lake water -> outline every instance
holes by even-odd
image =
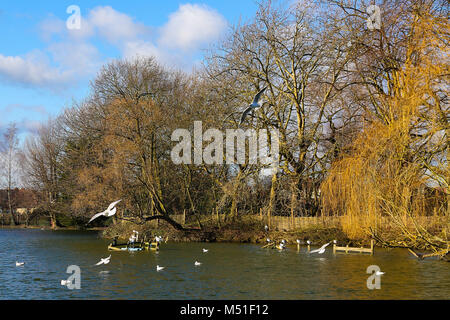
[[[450,263],[433,259],[420,261],[410,255],[407,250],[399,249],[389,250],[377,248],[373,256],[365,254],[333,254],[331,244],[323,255],[308,254],[304,246],[298,253],[294,246],[284,251],[261,249],[261,245],[221,243],[163,243],[159,252],[145,251],[132,253],[126,252],[108,252],[107,247],[109,241],[100,238],[96,232],[27,230],[23,229],[0,229],[0,299],[223,299],[290,299],[450,299]],[[66,272],[68,265],[78,265],[81,270],[81,290],[71,290],[60,284],[61,280],[66,279],[71,275]],[[385,274],[381,276],[381,288],[372,290],[367,289],[367,267],[371,265],[377,265]],[[108,265],[95,266],[96,263],[111,254],[111,259]],[[15,261],[25,261],[24,267],[16,267]],[[166,268],[160,272],[156,272],[156,264]],[[195,260],[202,262],[201,266],[194,266]],[[210,249],[208,253],[203,253],[202,248]]]

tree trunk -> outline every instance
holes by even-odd
[[[54,213],[50,213],[50,217],[51,227],[52,230],[55,230],[57,226],[56,223],[56,217]]]
[[[14,214],[12,207],[11,198],[11,190],[9,186],[7,191],[8,201],[8,205],[11,216],[11,218],[10,225],[12,226],[17,225],[17,222],[15,217]]]
[[[277,178],[277,171],[275,168],[272,177],[272,181],[270,193],[269,203],[268,212],[268,216],[271,217],[275,199],[275,198]]]

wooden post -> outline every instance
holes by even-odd
[[[186,211],[184,208],[183,213],[183,227],[186,223]]]
[[[347,243],[346,248],[347,248],[345,252],[348,253],[348,249],[349,245]]]
[[[271,225],[271,214],[270,210],[271,212],[270,208],[267,213],[268,217],[268,224],[269,230],[272,230]]]
[[[259,211],[260,221],[263,221],[262,209],[261,207]]]
[[[371,239],[371,255],[373,255],[374,251],[374,239]]]
[[[297,243],[297,252],[301,251],[300,250],[300,245],[301,244]]]
[[[336,252],[336,244],[333,244],[333,254],[337,253]]]

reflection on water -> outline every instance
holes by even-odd
[[[299,253],[294,247],[284,251],[261,249],[259,245],[243,244],[230,244],[174,243],[162,244],[161,252],[107,252],[108,241],[99,238],[96,232],[21,230],[0,229],[0,299],[298,299],[449,299],[450,289],[450,263],[433,260],[418,261],[405,250],[400,249],[390,250],[378,249],[373,256],[361,254],[333,254],[330,247],[323,255],[309,254],[302,247]],[[66,270],[69,265],[78,265],[81,269],[81,290],[70,290],[60,284],[61,280],[69,278]],[[381,290],[368,290],[366,282],[369,275],[365,271],[369,265],[378,265],[385,274],[381,278]],[[108,265],[94,266],[98,261],[112,254],[111,261]],[[16,268],[15,261],[25,261],[25,266]],[[156,272],[156,265],[165,266],[164,271]],[[203,253],[201,248],[209,248],[209,253]],[[201,262],[201,266],[194,266],[195,261]]]

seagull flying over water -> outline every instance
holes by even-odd
[[[160,267],[158,264],[156,269],[157,271],[161,271],[166,267]]]
[[[195,261],[194,265],[196,266],[200,266],[202,264],[200,262],[196,261]]]
[[[204,249],[203,247],[203,252],[206,253],[207,253],[209,249]]]
[[[16,260],[16,266],[22,266],[26,263],[22,262],[17,262]]]
[[[332,242],[330,242],[324,245],[320,248],[315,250],[310,251],[311,255],[312,253],[316,253],[323,254],[325,251],[326,246],[327,246]]]
[[[105,258],[101,258],[101,260],[96,264],[94,265],[108,264],[110,262],[111,254],[109,257]]]
[[[115,205],[119,202],[121,201],[121,199],[119,200],[114,202],[110,204],[106,210],[102,212],[96,214],[89,220],[88,224],[95,219],[101,216],[105,216],[107,217],[115,215],[116,211]]]
[[[377,270],[375,274],[378,276],[380,276],[386,273],[384,272],[378,271]]]
[[[264,87],[263,89],[256,94],[253,101],[249,106],[243,113],[241,117],[241,119],[239,125],[241,125],[244,121],[248,113],[256,109],[260,108],[262,104],[260,101],[260,99],[262,95],[267,88],[268,87]]]

